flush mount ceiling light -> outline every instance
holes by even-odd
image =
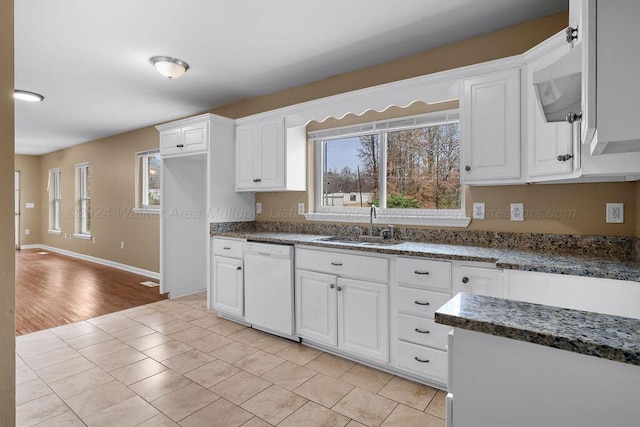
[[[189,65],[186,62],[176,58],[164,56],[155,56],[150,59],[150,61],[154,66],[158,72],[164,76],[169,79],[175,79],[180,77],[189,69]]]
[[[41,102],[44,100],[44,96],[37,93],[23,90],[19,90],[17,89],[15,90],[14,91],[14,99],[17,99],[32,102]]]

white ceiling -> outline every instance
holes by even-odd
[[[16,102],[16,152],[22,154],[43,154],[88,141],[194,114],[243,99],[271,93],[416,53],[568,9],[568,0],[145,0],[15,0],[15,88],[40,93],[46,97],[43,103]],[[188,62],[191,68],[181,79],[169,81],[156,72],[148,60],[154,55],[174,56]]]

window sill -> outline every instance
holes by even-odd
[[[89,234],[84,234],[74,233],[72,236],[75,238],[87,240],[90,240],[92,236]]]
[[[47,230],[47,233],[50,234],[57,235],[61,235],[61,230]]]
[[[373,220],[374,224],[414,225],[446,227],[456,227],[463,228],[468,226],[472,218],[464,216],[464,212],[456,213],[449,211],[441,214],[419,215],[398,215],[380,214]],[[352,223],[369,223],[370,219],[369,214],[365,214],[358,212],[346,213],[324,212],[304,213],[306,220],[314,221]]]
[[[157,208],[135,208],[131,211],[135,214],[145,214],[160,215],[161,209]]]

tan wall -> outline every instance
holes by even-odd
[[[14,85],[14,37],[13,32],[14,0],[0,0],[0,70],[0,182],[4,183],[0,187],[0,426],[13,426],[15,422],[15,282],[14,213],[13,181],[14,167],[14,104],[12,96]]]
[[[40,176],[41,172],[40,167],[40,156],[15,155],[15,170],[20,172],[20,246],[40,243],[41,213],[47,214],[47,204],[42,204],[41,195],[42,190]],[[35,208],[26,208],[26,203],[34,203]],[[28,229],[30,232],[29,236],[24,231]]]
[[[61,235],[48,234],[48,193],[42,190],[40,198],[42,208],[40,243],[75,252],[117,262],[155,272],[159,272],[159,216],[133,214],[132,210],[135,206],[136,152],[157,148],[159,144],[158,134],[155,128],[149,127],[79,145],[42,156],[40,167],[40,189],[46,189],[49,168],[61,168]],[[75,204],[75,164],[90,161],[91,169],[92,228],[91,233],[95,241],[68,237],[75,232],[74,208]],[[125,248],[120,250],[120,242],[125,242]]]

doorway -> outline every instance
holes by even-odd
[[[14,171],[14,203],[15,233],[15,248],[20,250],[20,171]]]

